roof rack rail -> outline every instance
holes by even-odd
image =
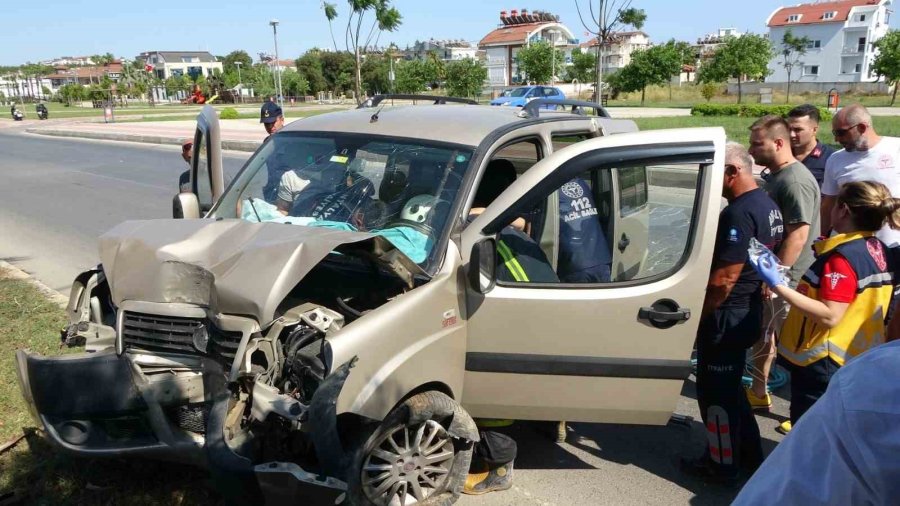
[[[602,105],[598,103],[584,101],[564,99],[553,99],[540,98],[529,101],[520,111],[519,115],[526,118],[538,118],[540,115],[540,107],[546,105],[558,105],[571,106],[570,112],[573,114],[585,115],[584,109],[589,108],[595,111],[595,116],[607,118],[611,117]]]
[[[466,104],[471,105],[479,105],[475,100],[463,98],[431,95],[405,94],[384,94],[377,95],[366,100],[357,107],[360,108],[377,107],[383,101],[388,99],[409,100],[434,100],[434,105],[445,104],[449,102]]]

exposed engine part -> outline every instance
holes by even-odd
[[[252,393],[251,416],[259,422],[264,422],[269,414],[273,413],[278,415],[297,424],[306,416],[307,407],[291,396],[280,394],[276,388],[258,382],[254,384]]]
[[[318,307],[305,313],[300,316],[301,320],[311,327],[323,333],[327,333],[331,330],[340,330],[344,323],[344,316],[337,312],[323,307]]]

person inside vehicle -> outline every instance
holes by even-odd
[[[539,245],[516,225],[523,218],[519,219],[503,228],[497,235],[497,280],[504,282],[560,282],[556,274]],[[509,489],[512,485],[512,476],[517,447],[514,439],[499,432],[480,429],[480,440],[476,445],[463,493],[473,495]],[[496,159],[489,162],[475,195],[469,221],[482,213],[516,178],[515,168],[509,160]]]
[[[563,283],[593,283],[610,281],[612,257],[610,249],[598,217],[598,212],[591,187],[582,178],[574,178],[562,186],[558,191],[559,205],[559,254],[556,272]]]

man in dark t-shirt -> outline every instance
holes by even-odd
[[[729,143],[726,149],[723,195],[730,203],[720,215],[713,262],[700,319],[697,340],[697,399],[708,437],[708,451],[699,459],[682,461],[685,470],[711,480],[730,482],[737,478],[738,466],[743,463],[752,466],[760,464],[763,458],[759,430],[742,386],[742,379],[746,358],[746,350],[760,338],[762,313],[761,280],[748,261],[748,248],[753,238],[773,250],[781,240],[784,226],[779,208],[755,182],[752,171],[753,160],[741,144]]]
[[[810,104],[803,104],[792,109],[787,115],[787,119],[790,129],[791,150],[795,158],[808,168],[816,180],[820,188],[823,183],[826,161],[835,151],[832,147],[819,141],[817,137],[820,116],[818,108]]]

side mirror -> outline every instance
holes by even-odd
[[[173,218],[178,219],[195,219],[200,218],[200,209],[199,202],[196,195],[192,193],[178,193],[173,199]]]
[[[471,288],[478,293],[484,294],[490,291],[495,285],[496,263],[496,245],[493,238],[487,238],[474,244],[470,256],[468,270],[468,280]]]

